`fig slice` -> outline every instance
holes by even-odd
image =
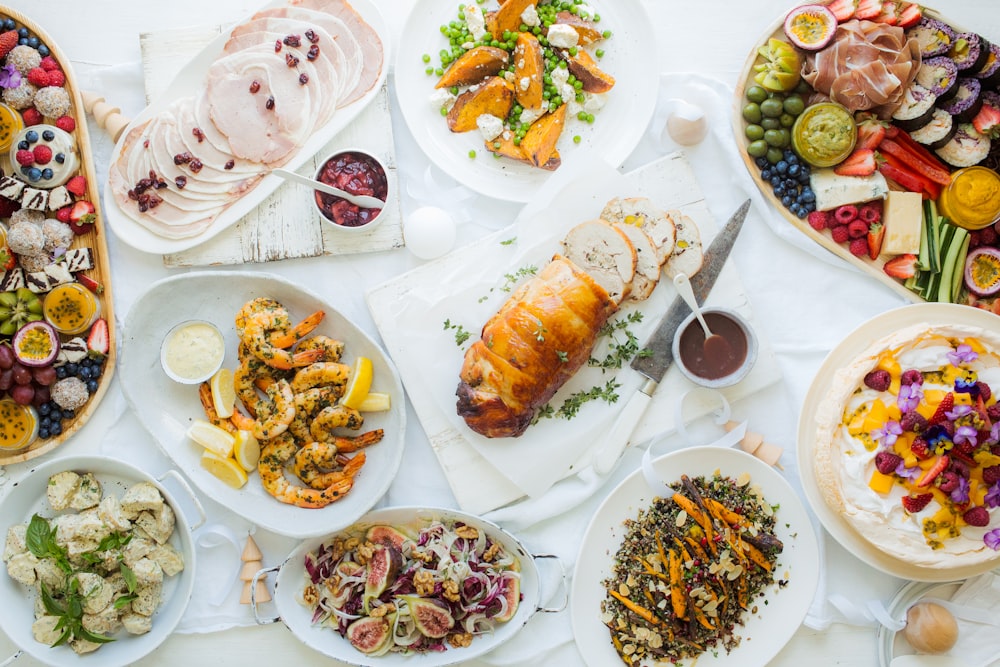
[[[838,23],[836,16],[825,6],[812,4],[796,7],[789,12],[784,21],[784,31],[789,40],[796,46],[805,50],[814,51],[824,48],[834,37]]]
[[[1000,249],[988,246],[981,246],[969,252],[966,261],[964,276],[964,280],[969,290],[979,296],[990,296],[1000,292]]]
[[[35,367],[40,367],[52,364],[57,357],[60,347],[59,335],[54,328],[46,322],[42,320],[25,323],[15,334],[13,340],[13,351],[17,361],[26,366]]]
[[[492,617],[494,621],[505,622],[511,620],[517,612],[520,600],[520,578],[517,576],[508,576],[503,579],[501,595],[506,599],[507,605],[505,610]]]
[[[430,638],[444,638],[455,625],[455,620],[446,604],[434,598],[423,598],[413,595],[406,595],[396,598],[406,601],[410,616],[419,632]]]
[[[413,538],[396,528],[386,525],[374,525],[369,528],[366,534],[366,540],[376,544],[395,547],[402,553],[405,543],[413,541]]]
[[[362,653],[369,655],[378,654],[385,651],[392,644],[391,624],[383,617],[362,617],[347,627],[346,635],[352,646]]]
[[[384,545],[377,545],[366,566],[367,571],[363,601],[363,608],[367,614],[372,599],[378,598],[395,580],[402,564],[402,556],[399,550],[394,547],[388,547]]]

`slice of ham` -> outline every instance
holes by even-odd
[[[260,164],[233,156],[226,140],[226,151],[221,150],[209,139],[207,130],[214,130],[218,137],[225,140],[215,129],[214,124],[206,117],[207,124],[197,119],[196,106],[201,96],[189,96],[179,100],[174,108],[181,139],[185,150],[200,160],[206,170],[212,172],[221,171],[227,174],[238,174],[244,177],[254,177],[261,172]]]

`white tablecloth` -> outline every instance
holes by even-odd
[[[798,408],[814,374],[827,352],[855,327],[872,316],[904,303],[898,296],[841,263],[820,258],[774,233],[763,216],[775,214],[757,210],[750,218],[733,255],[753,307],[758,327],[773,345],[785,382],[734,406],[734,413],[772,441],[793,450]],[[260,5],[260,0],[171,0],[167,2],[108,0],[7,0],[7,4],[40,23],[71,59],[82,88],[99,92],[132,117],[144,107],[138,35],[151,30],[236,21]],[[665,73],[695,72],[733,87],[749,51],[767,27],[789,7],[785,0],[705,0],[695,3],[643,0],[659,36],[660,70]],[[177,634],[141,663],[145,665],[208,664],[272,665],[279,659],[286,663],[326,664],[322,657],[302,645],[279,624],[199,634]],[[302,283],[346,286],[326,294],[341,311],[373,335],[377,334],[364,301],[364,291],[421,263],[404,249],[371,255],[284,261],[248,268],[276,273]],[[71,441],[47,456],[112,452],[157,474],[169,466],[124,403],[116,378],[93,419]],[[400,474],[380,505],[455,505],[446,480],[412,411],[408,414],[407,443]],[[874,630],[836,624],[822,631],[802,627],[772,665],[798,665],[802,660],[859,667],[876,665]],[[569,639],[569,613],[537,615],[514,641],[486,660],[491,664],[582,665],[582,658]],[[567,514],[517,532],[532,551],[555,553],[572,563],[587,520],[603,496],[639,461],[634,451],[610,480],[586,503]],[[877,572],[849,554],[827,536],[823,541],[827,586],[855,599],[879,598],[886,601],[903,582]],[[157,257],[135,251],[109,236],[116,312],[119,326],[138,295],[157,279],[170,275]],[[479,196],[464,205],[469,224],[459,226],[459,244],[511,223],[520,207]],[[420,185],[427,162],[398,114],[393,119],[405,214],[423,203],[406,191],[406,185]],[[936,7],[955,22],[1000,38],[1000,14],[990,0],[939,0]],[[394,45],[401,38],[410,0],[376,0],[390,24]],[[713,164],[700,161],[697,148],[689,154],[717,220],[724,220],[732,212],[713,205]],[[90,127],[100,175],[106,174],[111,142],[98,128]],[[258,534],[271,565],[280,561],[285,540]],[[624,166],[634,167],[660,154],[659,147],[649,142],[637,149]],[[8,466],[4,474],[16,479],[29,467],[25,464]],[[5,637],[0,637],[0,656],[15,649]],[[228,511],[206,500],[209,515]],[[18,665],[39,664],[23,656]],[[650,58],[657,54],[657,45],[649,44]]]

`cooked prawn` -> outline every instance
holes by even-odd
[[[301,393],[313,387],[326,386],[333,386],[339,388],[341,392],[346,388],[346,384],[350,376],[350,367],[344,364],[333,362],[315,362],[297,371],[291,382],[294,393]],[[321,350],[315,348],[306,352],[321,353]]]
[[[231,420],[220,417],[215,409],[209,382],[200,383],[199,390],[199,396],[204,411],[209,422],[218,427],[226,430],[231,433],[235,432],[237,428]]]
[[[258,419],[254,422],[253,433],[257,439],[266,440],[273,438],[285,432],[295,415],[294,395],[287,381],[283,380],[278,380],[268,388],[267,393],[270,404],[267,415],[258,414]]]
[[[324,471],[334,471],[341,466],[346,467],[360,456],[364,462],[364,451],[352,458],[345,455],[379,443],[384,435],[383,429],[376,429],[354,437],[339,437],[327,442],[312,441],[301,446],[294,456],[292,462],[292,470],[299,479],[314,488],[325,488],[329,483],[317,482],[318,476]]]
[[[269,377],[274,370],[255,357],[248,355],[241,355],[239,365],[234,373],[234,387],[236,395],[244,407],[252,417],[256,417],[257,407],[261,399],[256,390],[256,382],[263,377]]]
[[[309,315],[297,324],[282,331],[276,331],[271,334],[269,339],[272,345],[282,348],[288,348],[292,346],[310,333],[318,326],[325,316],[325,312],[321,310]]]
[[[242,339],[247,322],[250,318],[260,313],[267,312],[271,312],[283,314],[287,317],[287,311],[284,306],[275,300],[268,297],[257,297],[245,303],[237,313],[235,317],[235,327],[238,336]]]
[[[342,355],[344,348],[343,342],[321,334],[302,339],[297,346],[297,351],[302,351],[314,349],[321,349],[324,354],[316,361],[327,362],[338,362]]]
[[[344,497],[353,486],[353,478],[347,477],[339,479],[324,489],[316,489],[301,487],[293,484],[285,477],[285,464],[295,454],[297,447],[291,435],[286,432],[268,441],[263,447],[258,463],[258,470],[262,485],[271,495],[281,502],[305,508],[322,508]]]
[[[294,353],[271,343],[269,336],[272,331],[281,329],[284,325],[283,316],[272,312],[263,312],[252,316],[247,321],[242,339],[249,353],[272,368],[287,369],[304,366],[312,363],[323,353],[319,350],[309,350]]]
[[[305,442],[313,440],[309,430],[311,422],[317,413],[324,408],[333,405],[338,396],[334,389],[330,387],[317,387],[295,395],[294,400],[296,413],[289,427],[289,431],[299,440]]]
[[[362,451],[351,457],[342,456],[330,457],[338,460],[332,461],[337,468],[324,472],[322,468],[331,468],[335,466],[317,466],[308,461],[303,463],[299,460],[312,459],[314,451],[317,458],[326,458],[326,452],[319,451],[324,448],[325,443],[312,442],[301,447],[292,460],[292,470],[305,484],[314,489],[323,489],[345,479],[353,479],[357,474],[366,461],[366,453]],[[309,453],[303,455],[304,450]]]
[[[313,440],[325,442],[337,437],[333,432],[336,428],[343,427],[355,430],[362,428],[364,421],[362,414],[356,410],[342,405],[337,405],[324,408],[319,412],[310,425],[310,433]]]

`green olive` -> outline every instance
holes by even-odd
[[[767,143],[762,139],[753,141],[748,145],[747,150],[748,154],[753,157],[761,157],[767,155],[769,148]]]
[[[775,130],[781,128],[780,120],[777,118],[763,118],[760,124],[765,130]]]
[[[794,94],[786,97],[783,103],[783,108],[785,113],[796,116],[802,113],[805,108],[805,104],[801,96]]]
[[[784,145],[783,136],[781,130],[774,129],[776,130],[766,130],[764,134],[764,140],[770,147],[781,147]]]
[[[761,86],[755,85],[748,88],[746,92],[746,98],[752,102],[756,103],[760,103],[767,99],[768,95],[767,91]]]
[[[743,109],[742,115],[745,120],[750,123],[758,123],[761,121],[762,115],[760,107],[757,103],[748,103]]]
[[[804,80],[800,80],[793,92],[797,93],[801,95],[808,95],[813,92],[812,87]]]
[[[748,139],[752,141],[763,139],[765,131],[761,125],[757,124],[750,124],[746,126],[745,133]]]
[[[789,129],[785,128],[782,128],[778,130],[781,140],[780,147],[784,148],[790,146],[791,138],[791,134]]]
[[[769,147],[766,152],[766,158],[770,164],[775,164],[782,160],[784,156],[782,149],[775,147]]]
[[[779,122],[782,128],[789,128],[793,126],[795,122],[796,118],[792,115],[788,113],[783,113],[779,118]]]
[[[771,97],[760,103],[760,110],[764,117],[777,118],[784,112],[782,100],[775,97]]]

